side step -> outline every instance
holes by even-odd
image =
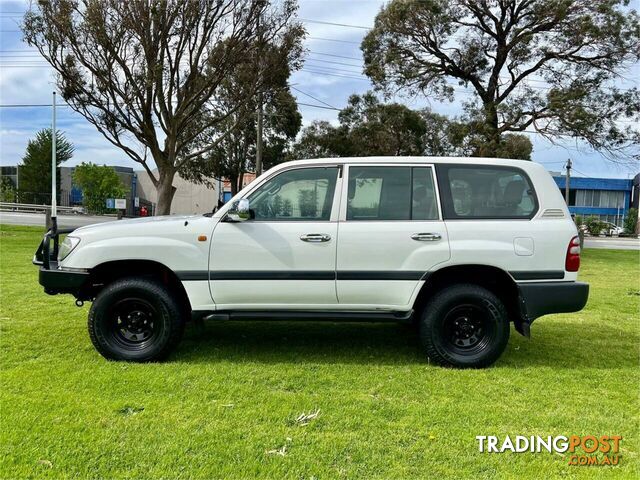
[[[327,321],[360,322],[406,322],[411,320],[413,314],[413,310],[405,311],[336,311],[326,310],[322,311],[290,310],[270,311],[248,310],[235,310],[233,311],[207,312],[193,312],[192,317],[218,321],[231,320],[242,320],[246,321],[259,320],[282,321]]]

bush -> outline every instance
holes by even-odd
[[[576,214],[574,217],[574,221],[579,230],[584,223],[584,217],[583,219],[582,215]]]
[[[125,194],[125,189],[121,183],[117,174],[112,167],[95,165],[94,163],[83,163],[75,168],[73,176],[74,184],[82,190],[83,194],[83,204],[89,213],[102,214],[107,212],[106,203],[106,199],[111,198],[122,198]]]
[[[3,202],[12,202],[10,203],[16,202],[16,191],[10,179],[6,177],[2,177],[0,181],[0,201]]]
[[[638,218],[638,209],[631,208],[628,213],[624,221],[624,229],[625,233],[630,234],[635,234],[637,226]]]
[[[594,236],[598,236],[606,228],[605,223],[601,221],[598,217],[592,216],[585,219],[585,224],[590,234]]]

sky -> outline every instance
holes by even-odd
[[[317,106],[343,108],[350,94],[361,94],[371,89],[372,85],[362,73],[362,57],[359,45],[384,2],[380,0],[299,0],[299,17],[307,29],[305,44],[307,51],[305,63],[301,71],[295,72],[290,79],[305,126],[316,120],[327,120],[337,124],[337,110]],[[28,0],[7,1],[0,0],[0,105],[29,104],[51,104],[52,92],[55,87],[53,72],[35,50],[24,43],[18,25],[29,4]],[[594,177],[629,178],[638,173],[639,168],[614,164],[582,144],[570,140],[555,144],[536,134],[529,134],[534,146],[532,158],[552,171],[562,171],[568,158],[573,160],[573,175]],[[100,164],[128,166],[138,169],[142,167],[102,137],[84,118],[67,107],[57,108],[57,126],[75,146],[75,156],[64,165],[70,166],[89,161]],[[19,164],[28,141],[39,129],[51,127],[51,107],[18,108],[0,107],[0,166]],[[462,114],[462,103],[468,96],[458,92],[454,101],[443,103],[423,98],[395,98],[413,108],[429,107],[435,112],[448,115]],[[623,86],[637,85],[640,78],[640,66],[636,65],[627,75],[628,79]],[[339,23],[345,26],[330,25],[322,22]]]

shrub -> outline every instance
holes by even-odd
[[[635,234],[637,226],[638,218],[638,209],[632,207],[628,212],[627,216],[624,221],[624,229],[625,233],[630,234]]]
[[[585,224],[590,234],[594,236],[599,236],[602,231],[605,227],[605,224],[598,217],[592,216],[585,219]]]

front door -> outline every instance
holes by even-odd
[[[337,304],[335,272],[337,234],[337,221],[340,187],[339,166],[323,166],[290,169],[276,174],[248,196],[253,218],[242,222],[221,221],[214,229],[210,255],[210,286],[213,299],[219,309],[260,308],[318,308]]]
[[[342,207],[339,226],[337,265],[337,287],[339,303],[352,308],[410,308],[410,301],[414,292],[434,266],[449,259],[450,253],[446,227],[441,217],[432,166],[419,165],[350,165],[344,177],[349,179],[343,189],[347,198]]]

